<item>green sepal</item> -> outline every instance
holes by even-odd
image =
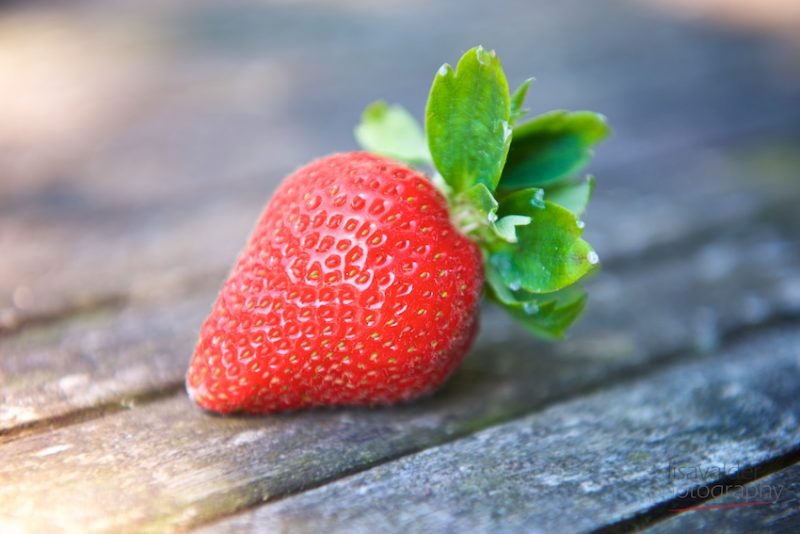
[[[504,284],[513,291],[522,290],[537,294],[554,292],[575,283],[598,265],[598,257],[589,244],[581,238],[583,226],[573,213],[556,204],[542,200],[538,189],[526,189],[510,195],[500,201],[498,216],[521,215],[532,218],[530,224],[516,227],[517,243],[498,242],[491,244],[488,256],[489,264],[496,269]]]
[[[554,340],[562,339],[568,329],[580,315],[585,307],[588,297],[586,291],[582,288],[575,286],[556,292],[564,296],[539,304],[536,310],[526,308],[525,304],[521,306],[504,306],[509,313],[527,329],[536,335],[545,339]]]
[[[461,57],[455,70],[445,63],[439,70],[432,85],[426,109],[425,127],[428,144],[435,167],[444,179],[456,193],[464,191],[476,184],[484,184],[490,192],[494,190],[500,178],[511,141],[512,130],[510,124],[510,99],[507,81],[499,60],[493,51],[488,51],[479,46],[468,51]]]
[[[499,185],[497,190],[508,191],[529,187],[543,187],[573,175],[588,163],[593,155],[592,147],[609,135],[610,129],[604,116],[589,111],[570,112],[558,110],[541,115],[514,128],[513,139]]]
[[[575,216],[580,217],[585,211],[592,195],[596,181],[594,176],[589,175],[585,179],[577,180],[569,180],[562,183],[558,183],[547,190],[546,195],[547,200],[563,207],[572,212]]]
[[[431,164],[431,159],[422,128],[413,116],[400,105],[389,106],[383,101],[376,101],[365,108],[360,122],[355,129],[355,137],[359,144],[367,151],[415,165]]]
[[[527,114],[528,110],[523,108],[528,89],[534,80],[534,78],[528,78],[517,88],[511,97],[510,108],[510,122],[512,125]]]
[[[523,326],[534,334],[542,338],[550,340],[557,340],[562,338],[568,329],[580,315],[585,306],[588,296],[586,291],[578,286],[571,286],[555,292],[536,295],[521,290],[517,291],[510,290],[503,282],[496,270],[488,266],[486,272],[486,278],[489,297],[504,309]]]
[[[401,107],[378,102],[367,107],[354,134],[365,150],[418,166],[433,167],[432,181],[447,200],[454,225],[483,249],[488,295],[537,336],[547,339],[560,339],[583,310],[587,297],[585,290],[576,283],[598,268],[598,256],[582,238],[583,224],[580,220],[593,191],[594,178],[576,179],[576,173],[591,159],[593,146],[611,133],[602,115],[590,112],[553,111],[516,126],[528,111],[523,107],[532,79],[524,81],[511,96],[503,69],[495,53],[476,46],[461,57],[455,69],[446,64],[441,67],[432,84],[426,109],[424,133],[412,116]]]
[[[479,241],[485,240],[490,234],[494,234],[494,226],[498,217],[496,213],[499,206],[497,201],[487,187],[483,184],[479,183],[466,190],[454,195],[450,204],[451,217],[453,221],[465,235],[470,235]]]

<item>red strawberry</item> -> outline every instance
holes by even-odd
[[[483,280],[481,252],[476,244],[460,234],[450,221],[445,199],[423,175],[389,160],[365,153],[345,153],[326,157],[301,168],[285,180],[270,201],[203,326],[188,376],[188,388],[194,400],[204,408],[224,413],[233,411],[266,412],[326,404],[383,404],[409,399],[430,392],[448,377],[464,357],[476,330],[476,312]]]
[[[593,268],[598,256],[580,236],[583,226],[578,219],[594,183],[577,181],[570,175],[588,159],[591,145],[608,133],[602,118],[586,112],[546,114],[512,130],[511,124],[525,113],[521,109],[528,81],[512,97],[496,55],[479,47],[466,52],[455,70],[443,66],[434,81],[426,115],[427,143],[410,114],[378,102],[368,108],[355,134],[365,148],[393,159],[361,152],[338,154],[317,160],[295,172],[282,183],[263,213],[204,324],[187,375],[187,389],[195,402],[211,411],[264,413],[322,405],[376,405],[412,399],[433,391],[449,377],[467,353],[477,330],[477,311],[485,272],[490,296],[538,336],[559,338],[581,311],[586,295],[573,284]],[[436,186],[420,173],[394,160],[436,167]]]

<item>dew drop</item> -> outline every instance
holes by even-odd
[[[531,315],[538,313],[539,309],[539,306],[534,302],[525,302],[523,305],[523,309],[526,314]]]
[[[537,189],[535,193],[530,202],[533,207],[539,209],[543,209],[546,207],[544,201],[544,189]]]
[[[590,264],[594,265],[598,263],[599,262],[599,258],[596,252],[594,251],[590,251],[587,257],[588,260]]]
[[[518,279],[516,279],[511,281],[508,285],[508,286],[511,290],[516,291],[520,289],[521,287],[521,281]]]
[[[509,139],[512,135],[512,129],[507,121],[503,121],[502,123],[503,127],[503,141],[505,142],[509,140]]]
[[[476,50],[476,57],[479,63],[483,65],[489,65],[491,58],[495,56],[493,51],[488,51],[482,46],[478,46]]]
[[[576,226],[580,229],[584,229],[585,227],[585,222],[581,220],[576,220]]]

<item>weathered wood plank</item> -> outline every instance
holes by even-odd
[[[70,256],[69,261],[36,261],[37,265],[26,265],[42,282],[30,286],[22,283],[13,290],[12,322],[51,312],[75,298],[80,309],[114,295],[119,300],[166,302],[198,291],[211,297],[261,206],[260,198],[236,198],[195,211],[183,208],[141,229],[127,219],[137,212],[125,213],[117,223],[109,226],[97,220],[97,239],[88,237],[86,246],[72,249],[69,234],[81,232],[81,223],[69,226],[65,235],[58,234],[59,253]],[[694,153],[670,165],[663,165],[658,179],[644,180],[632,187],[632,168],[609,176],[610,186],[599,188],[597,202],[588,215],[590,237],[606,261],[612,264],[622,258],[634,258],[655,247],[672,252],[697,247],[693,240],[714,240],[717,231],[733,235],[726,225],[765,218],[772,206],[788,204],[790,214],[796,201],[798,182],[791,177],[800,164],[797,153],[745,145]],[[57,403],[54,397],[62,395],[59,385],[41,380],[61,373],[83,375],[81,364],[72,373],[67,362],[75,362],[83,357],[58,359],[38,357],[13,341],[0,344],[0,353],[13,355],[0,362],[0,378],[13,376],[22,389],[14,387],[5,396],[5,418],[0,430],[65,414],[70,406],[80,410],[89,407],[85,401]],[[159,379],[145,379],[128,389],[142,392],[140,384],[150,384],[155,390],[177,386],[180,380],[178,372],[199,318],[180,327],[183,340],[170,363],[170,378],[158,373]],[[20,217],[18,235],[24,236],[23,227],[39,232],[59,226],[56,218],[40,220]],[[789,276],[781,285],[773,279],[772,298],[780,300],[785,289],[790,300],[797,294]],[[757,314],[761,297],[754,289],[741,309]],[[1,280],[16,282],[13,262],[0,264]],[[56,336],[50,345],[38,345],[39,356],[60,350]],[[606,324],[603,336],[629,340],[625,333],[608,334],[622,323]],[[770,269],[780,269],[780,261],[759,266],[758,276],[770,277]],[[710,254],[703,270],[724,268]],[[126,387],[123,383],[102,390],[124,396]],[[36,251],[39,241],[20,243],[20,250]],[[608,291],[619,291],[618,275],[605,285]],[[101,402],[114,402],[113,395],[85,396]],[[768,161],[768,172],[762,172],[757,182],[751,176]],[[104,361],[117,354],[106,348],[97,358]],[[169,313],[157,308],[153,313],[169,322]],[[37,362],[41,367],[19,366],[20,361]],[[160,357],[156,363],[140,366],[158,368],[164,363]],[[197,307],[197,318],[208,308],[203,303]],[[104,373],[90,375],[105,384]],[[737,255],[724,244],[722,254]],[[49,410],[48,403],[58,404],[61,408]],[[82,334],[97,336],[90,327]],[[103,324],[111,332],[118,327]],[[671,282],[679,286],[684,281],[676,279]],[[701,328],[709,319],[701,317]]]
[[[279,3],[226,2],[225,6],[194,3],[191,9],[174,2],[137,6],[136,17],[115,18],[102,2],[84,2],[79,11],[55,5],[26,14],[46,28],[60,28],[67,44],[94,44],[117,53],[117,64],[134,63],[142,53],[152,70],[137,69],[138,77],[157,75],[161,82],[142,97],[149,104],[123,116],[89,140],[91,162],[73,162],[72,182],[86,184],[94,195],[109,200],[147,194],[151,200],[181,183],[183,192],[227,177],[235,180],[273,160],[269,145],[289,140],[287,147],[299,161],[329,149],[333,139],[343,149],[342,131],[349,131],[363,104],[381,95],[409,104],[422,102],[432,74],[442,61],[465,47],[464,34],[499,49],[517,80],[533,74],[541,77],[535,106],[584,105],[596,95],[627,93],[657,94],[663,88],[676,87],[687,92],[689,102],[703,94],[695,80],[733,67],[764,84],[764,71],[776,72],[769,60],[773,47],[764,41],[674,21],[628,5],[611,2],[586,3],[574,0],[538,6],[503,0],[490,6],[475,0],[460,2],[452,0],[425,7],[388,2],[368,7],[346,3],[310,8]],[[43,186],[61,184],[64,167],[46,177],[31,176],[29,171],[8,175],[0,185],[0,192],[34,191]],[[35,139],[23,148],[46,157],[54,142],[43,145]],[[630,42],[648,42],[647,54],[631,54]],[[43,53],[57,54],[60,41],[42,42]],[[103,63],[79,66],[96,69],[87,74],[107,74]],[[739,85],[726,75],[727,83],[712,84],[726,91]],[[457,32],[442,31],[442,19],[461,29]],[[132,34],[139,39],[120,43],[118,33]],[[226,147],[224,154],[208,153],[206,146]],[[109,181],[109,176],[133,176],[136,180]],[[146,42],[162,45],[155,58]],[[130,106],[129,100],[119,100],[116,106]],[[319,112],[325,112],[325,123],[320,125]],[[252,165],[266,149],[262,162]]]
[[[672,499],[693,488],[715,482],[720,466],[738,465],[745,470],[800,446],[800,406],[795,402],[800,392],[800,335],[794,327],[757,335],[706,361],[685,364],[639,381],[559,405],[545,411],[421,452],[207,527],[207,532],[376,532],[426,531],[519,532],[588,531],[616,523]],[[697,466],[696,477],[671,477],[671,466]]]
[[[780,532],[795,532],[800,521],[800,465],[796,464],[771,475],[748,484],[736,484],[723,496],[709,500],[675,517],[657,524],[646,531],[654,533],[717,531],[759,532],[757,531]],[[717,494],[712,491],[695,490],[694,494],[701,498]]]
[[[444,393],[417,405],[375,412],[342,410],[263,419],[217,419],[198,413],[180,396],[42,435],[22,437],[0,449],[0,487],[0,512],[0,521],[98,528],[184,525],[207,519],[359,469],[454,438],[612,381],[619,375],[642,373],[686,347],[712,350],[719,334],[798,310],[797,244],[769,223],[745,236],[724,227],[733,221],[762,219],[774,202],[792,202],[797,154],[780,159],[786,167],[764,171],[773,183],[752,183],[753,170],[739,165],[756,156],[729,147],[719,153],[696,150],[710,138],[753,129],[798,133],[785,111],[796,86],[788,83],[778,92],[762,52],[736,39],[709,38],[644,17],[635,30],[657,45],[632,86],[624,76],[637,60],[592,63],[595,59],[625,56],[631,41],[615,37],[634,19],[624,14],[605,27],[607,42],[591,38],[538,68],[553,52],[520,39],[518,35],[555,35],[553,18],[536,18],[548,34],[537,34],[523,15],[514,19],[521,31],[479,35],[491,37],[513,71],[536,71],[543,81],[537,103],[600,108],[613,115],[622,141],[610,145],[597,170],[609,176],[589,222],[605,259],[630,258],[656,247],[679,245],[690,259],[631,269],[631,263],[595,282],[596,306],[570,342],[558,348],[508,340],[520,331],[491,315],[476,352]],[[173,112],[151,114],[82,162],[59,172],[76,175],[75,183],[63,186],[55,176],[0,201],[0,256],[13,259],[0,265],[0,328],[106,302],[128,304],[120,315],[103,310],[0,340],[0,433],[92,408],[179,386],[200,317],[271,187],[289,164],[330,148],[350,148],[349,129],[362,104],[379,94],[409,103],[422,100],[432,66],[417,63],[437,48],[450,54],[460,36],[448,33],[447,43],[416,39],[393,69],[406,69],[400,81],[382,57],[392,52],[386,43],[364,58],[360,42],[344,33],[344,42],[334,42],[334,57],[358,58],[351,76],[331,71],[334,60],[312,75],[297,67],[321,48],[318,42],[288,48],[268,73],[293,80],[278,96],[266,90],[265,75],[250,99],[259,106],[273,96],[274,111],[244,119],[215,88],[190,97]],[[356,36],[369,29],[373,38],[421,18],[409,10],[391,26],[358,23]],[[682,160],[667,166],[652,156],[686,149]],[[571,28],[597,28],[591,8]],[[219,160],[202,146],[232,148]],[[464,19],[480,31],[487,19],[473,15]],[[303,87],[331,87],[328,95],[309,94]],[[714,77],[730,74],[725,83],[702,90]],[[142,163],[155,153],[149,146],[159,146],[154,168]],[[588,100],[584,89],[570,93],[564,87],[593,87]],[[53,516],[30,518],[38,510],[52,510]],[[213,61],[199,70],[219,75]],[[652,177],[638,175],[646,159]],[[201,134],[212,123],[219,125],[211,135]],[[461,2],[448,10],[467,13]],[[134,185],[142,173],[148,187]],[[710,231],[725,230],[718,242]],[[285,144],[262,147],[277,138]],[[348,24],[351,12],[336,19]]]
[[[800,294],[784,291],[786,284],[797,284],[798,243],[779,239],[756,254],[736,255],[733,270],[718,270],[717,254],[729,261],[726,250],[750,251],[767,237],[756,228],[749,239],[734,239],[726,246],[702,249],[691,255],[625,275],[625,285],[598,278],[598,300],[572,341],[556,347],[531,342],[506,320],[487,313],[483,337],[449,385],[434,397],[411,405],[379,410],[328,410],[264,418],[244,417],[218,418],[201,413],[182,395],[43,434],[24,436],[0,447],[0,478],[10,493],[0,495],[0,516],[44,524],[75,525],[96,528],[184,525],[226,514],[274,496],[290,493],[397,456],[429,447],[620,379],[645,373],[665,363],[681,359],[675,352],[695,345],[711,350],[719,330],[740,330],[745,323],[763,320],[800,309]],[[764,268],[773,261],[785,266],[786,272]],[[762,298],[755,307],[748,304],[755,294]],[[705,319],[699,332],[694,325],[698,316]],[[34,513],[47,508],[47,515]]]
[[[4,356],[0,362],[0,442],[8,438],[8,432],[66,416],[73,412],[114,404],[130,404],[140,397],[178,388],[194,344],[199,326],[214,297],[214,292],[207,290],[175,302],[133,306],[121,310],[99,311],[47,326],[28,329],[18,336],[0,340],[0,351]]]
[[[128,300],[167,299],[195,290],[196,286],[219,281],[230,266],[263,206],[263,200],[251,198],[200,206],[192,214],[181,208],[137,225],[133,220],[142,213],[122,213],[114,220],[63,220],[43,214],[18,217],[3,221],[0,251],[15,251],[0,266],[0,334],[17,329],[26,323],[76,310],[90,309],[109,301],[123,303]]]
[[[769,223],[744,221],[727,229],[710,242],[684,250],[681,257],[629,268],[613,267],[590,283],[593,297],[585,320],[577,326],[571,339],[546,351],[579,361],[611,359],[629,364],[685,349],[711,350],[719,337],[740,327],[800,311],[800,241],[793,234],[792,209]],[[18,433],[19,427],[37,424],[96,406],[124,402],[151,392],[179,388],[200,322],[213,300],[216,283],[174,300],[143,301],[117,312],[100,313],[26,331],[0,341],[0,413],[0,434]],[[507,350],[499,349],[515,339],[529,339],[513,323],[489,309],[477,349],[500,353],[488,362],[490,372],[501,366],[542,365],[541,361],[519,357],[537,346],[511,342]],[[480,359],[466,365],[484,366]]]
[[[0,208],[0,253],[6,259],[0,267],[0,329],[113,300],[120,300],[154,285],[165,290],[187,277],[217,273],[225,270],[273,186],[294,164],[330,150],[353,148],[349,133],[363,103],[380,94],[419,105],[439,60],[436,50],[448,56],[462,47],[461,34],[442,33],[435,17],[458,15],[460,22],[503,50],[510,70],[538,73],[542,81],[531,101],[535,110],[556,106],[597,107],[612,116],[618,136],[603,149],[598,170],[606,184],[617,184],[620,197],[607,203],[618,217],[592,216],[598,220],[623,221],[630,228],[651,228],[603,244],[638,252],[650,236],[662,243],[695,231],[704,223],[725,224],[750,192],[722,173],[721,188],[706,196],[688,194],[662,172],[650,181],[641,175],[642,160],[663,152],[695,152],[711,138],[754,128],[771,130],[783,122],[796,135],[798,121],[791,115],[800,87],[800,81],[772,67],[765,44],[673,23],[613,3],[588,6],[573,2],[546,8],[514,5],[515,21],[477,3],[472,10],[455,3],[436,8],[428,19],[411,10],[390,13],[370,12],[356,18],[344,8],[330,13],[354,32],[330,35],[300,8],[237,6],[151,13],[155,33],[175,24],[186,40],[162,96],[166,103],[122,122],[116,135],[103,139],[91,153],[39,182],[28,176],[6,178]],[[243,22],[250,52],[268,54],[261,69],[254,69],[252,56],[234,50],[207,25],[218,15]],[[361,38],[380,40],[387,31],[399,31],[412,23],[416,37],[400,53],[389,45],[364,49]],[[308,42],[285,44],[276,52],[274,38],[286,22],[309,29]],[[629,55],[629,41],[618,36],[646,36],[650,47],[646,59]],[[230,78],[252,91],[243,105],[241,92],[219,83],[197,85],[197,78]],[[343,61],[321,64],[317,52],[326,42]],[[690,219],[674,211],[682,205],[687,213],[705,213],[712,221]],[[690,210],[713,199],[724,199],[717,210]],[[642,214],[665,215],[649,225],[637,223]],[[246,23],[252,15],[265,26],[257,31]],[[743,207],[764,208],[758,195]],[[617,207],[622,200],[633,207],[622,215]],[[655,196],[644,207],[642,194]],[[268,80],[285,80],[279,89]],[[499,24],[487,26],[487,16]],[[654,192],[647,182],[661,185]],[[300,73],[297,64],[310,66]],[[595,233],[606,235],[601,225]]]

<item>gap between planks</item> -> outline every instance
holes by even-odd
[[[476,433],[506,424],[518,419],[541,412],[562,403],[579,399],[610,388],[634,383],[665,370],[678,367],[687,362],[713,358],[716,354],[725,350],[750,337],[782,327],[800,327],[800,313],[777,316],[761,323],[740,328],[726,336],[714,354],[699,354],[690,350],[681,350],[664,354],[642,367],[627,371],[622,379],[609,378],[574,390],[562,395],[556,395],[532,409],[509,412],[503,417],[495,419],[484,426],[474,428],[467,432],[453,434],[437,442],[376,461],[303,486],[295,491],[269,495],[269,505],[280,501],[372,469],[419,453],[425,450],[456,442]],[[712,498],[707,499],[676,499],[662,504],[615,525],[609,525],[609,530],[601,529],[597,532],[607,533],[628,532],[633,529],[644,528],[668,517],[674,509],[694,506]],[[730,485],[747,482],[766,476],[788,465],[800,460],[800,448],[783,457],[772,459],[754,468],[762,474],[747,480],[735,476],[709,484],[709,486],[720,484]],[[254,502],[249,506],[199,522],[189,525],[194,529],[246,513],[260,507],[264,503]]]
[[[481,529],[521,527],[520,521],[536,521],[537,526],[576,524],[584,531],[616,525],[623,529],[646,514],[687,503],[675,498],[678,492],[713,483],[713,475],[703,474],[701,479],[680,479],[666,488],[659,482],[667,459],[680,465],[690,462],[736,462],[761,472],[777,470],[795,460],[798,454],[797,411],[792,399],[797,387],[793,377],[800,364],[796,359],[797,321],[747,336],[721,349],[712,357],[663,369],[654,383],[651,379],[620,383],[612,389],[552,407],[449,444],[441,445],[314,490],[207,523],[222,532],[262,528],[308,530],[330,521],[333,532],[351,528],[360,533],[367,524],[383,523],[401,529],[389,510],[403,511],[405,521],[423,520],[424,525],[465,524],[479,517],[486,520]],[[574,490],[575,506],[563,517],[557,510]],[[597,465],[578,476],[576,462],[596,461]],[[336,505],[357,492],[364,497],[352,500],[352,509]],[[499,487],[487,494],[487,478],[498,477]],[[480,459],[482,450],[488,447],[486,454],[497,455],[497,463]],[[753,355],[775,350],[775,358],[753,359]],[[543,440],[533,451],[521,445],[533,439]],[[427,512],[441,510],[443,516],[428,521]],[[585,440],[585,432],[598,431],[598,440]],[[646,461],[629,456],[637,451],[647,452]],[[470,501],[485,503],[479,510],[470,512]],[[505,501],[522,489],[519,503]],[[541,490],[541,502],[526,500]],[[722,476],[721,483],[733,483],[738,478]],[[720,412],[719,406],[728,403],[732,409]],[[617,431],[621,432],[619,448],[615,449]],[[423,502],[429,503],[427,509],[415,509]],[[516,476],[533,473],[532,478]],[[583,489],[584,482],[593,488]]]
[[[667,370],[696,359],[697,355],[689,353],[682,353],[673,358],[658,361],[639,370],[627,373],[624,380],[609,380],[576,390],[571,394],[553,396],[533,409],[521,410],[508,412],[507,416],[489,421],[455,433],[447,438],[438,440],[430,444],[398,450],[396,454],[389,454],[377,460],[361,464],[355,468],[341,470],[328,477],[323,477],[310,483],[306,482],[290,491],[270,493],[269,498],[272,503],[315,488],[321,487],[347,476],[351,476],[425,450],[430,448],[437,447],[465,438],[470,435],[517,419],[522,416],[534,414],[574,398],[578,398],[605,389],[608,384],[619,386],[645,378],[662,370]],[[725,345],[715,352],[717,356],[729,346],[741,339],[745,339],[758,334],[762,331],[782,326],[796,327],[798,317],[794,316],[790,318],[776,319],[728,336]],[[235,506],[231,513],[219,513],[211,517],[204,517],[202,521],[181,521],[177,526],[199,526],[240,514],[257,507],[261,502],[261,498],[250,501],[246,506]],[[163,518],[165,526],[177,518]],[[136,524],[130,524],[128,528],[133,528]],[[160,524],[157,518],[155,524]]]
[[[735,524],[738,531],[762,531],[766,529],[776,532],[796,532],[800,512],[800,461],[777,471],[771,475],[759,478],[748,484],[733,486],[724,494],[687,511],[701,513],[683,513],[668,518],[645,528],[652,534],[661,533],[706,531],[721,531]],[[708,514],[711,510],[726,510],[720,513]]]
[[[595,534],[619,534],[634,531],[641,531],[675,518],[678,514],[692,512],[692,509],[711,501],[717,500],[725,496],[731,491],[742,485],[760,481],[800,462],[800,443],[796,448],[786,453],[742,469],[730,475],[694,488],[689,493],[700,493],[701,488],[708,490],[709,497],[678,496],[674,499],[665,501],[630,518],[617,522],[596,530]],[[716,493],[709,490],[716,489]]]
[[[184,393],[184,383],[177,381],[173,383],[166,383],[162,387],[136,392],[132,392],[120,399],[109,400],[95,405],[76,409],[67,413],[51,416],[25,423],[0,431],[0,447],[5,444],[37,433],[50,432],[62,428],[140,407]]]

